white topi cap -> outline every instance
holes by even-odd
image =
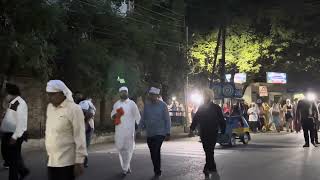
[[[124,86],[120,88],[119,91],[119,92],[124,91],[126,91],[128,94],[128,88]]]
[[[149,91],[150,94],[160,95],[160,89],[153,87],[151,87]]]

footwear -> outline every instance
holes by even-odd
[[[6,162],[3,163],[3,168],[5,169],[9,169],[9,164]]]
[[[87,168],[89,167],[88,164],[84,164],[84,167]]]
[[[121,175],[123,176],[121,177],[126,177],[128,173],[126,172],[128,171],[123,171]]]
[[[212,174],[217,173],[217,170],[213,170],[208,172],[210,173],[208,174]]]
[[[306,147],[309,147],[309,144],[307,144],[303,145],[304,149]]]
[[[320,144],[320,142],[316,141],[315,144]]]
[[[19,180],[23,180],[24,179],[30,174],[30,170],[29,169],[25,169],[23,173],[21,173],[20,178]]]
[[[210,173],[208,172],[204,172],[205,178],[206,179],[210,179]]]
[[[127,174],[131,174],[132,172],[130,168],[129,168],[127,172]]]
[[[153,180],[157,180],[161,178],[160,177],[163,175],[160,173],[156,173],[153,178]]]
[[[318,147],[314,142],[312,143],[314,147]]]

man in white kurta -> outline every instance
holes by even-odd
[[[135,127],[136,123],[139,124],[140,120],[140,113],[138,108],[134,101],[130,100],[128,97],[128,88],[124,87],[119,89],[120,95],[120,99],[114,105],[111,114],[113,120],[117,114],[117,110],[122,108],[124,112],[120,119],[120,124],[116,125],[115,130],[115,145],[119,152],[119,156],[124,176],[131,172],[130,165],[131,160],[133,153],[135,145]]]

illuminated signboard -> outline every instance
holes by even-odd
[[[236,73],[234,77],[234,83],[237,83],[242,84],[246,82],[247,78],[247,77],[246,73]],[[226,74],[226,81],[229,82],[230,82],[231,78],[231,74]]]
[[[276,84],[286,84],[287,82],[287,74],[285,73],[268,72],[267,72],[267,83]]]

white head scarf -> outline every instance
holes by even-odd
[[[84,100],[79,103],[80,107],[84,110],[89,110],[89,108],[94,115],[96,111],[96,109],[91,100],[92,99],[86,99],[88,100]]]
[[[82,101],[79,103],[80,107],[84,110],[89,110],[90,106],[87,100],[83,100],[85,101]]]
[[[160,89],[153,87],[151,87],[149,91],[150,94],[160,95]]]
[[[72,95],[72,93],[70,89],[65,85],[65,83],[60,80],[50,80],[47,84],[46,91],[50,93],[50,92],[54,93],[55,92],[62,92],[65,96],[67,100],[74,102]]]
[[[124,91],[126,91],[128,94],[128,88],[124,86],[120,88],[119,91],[119,92]]]

